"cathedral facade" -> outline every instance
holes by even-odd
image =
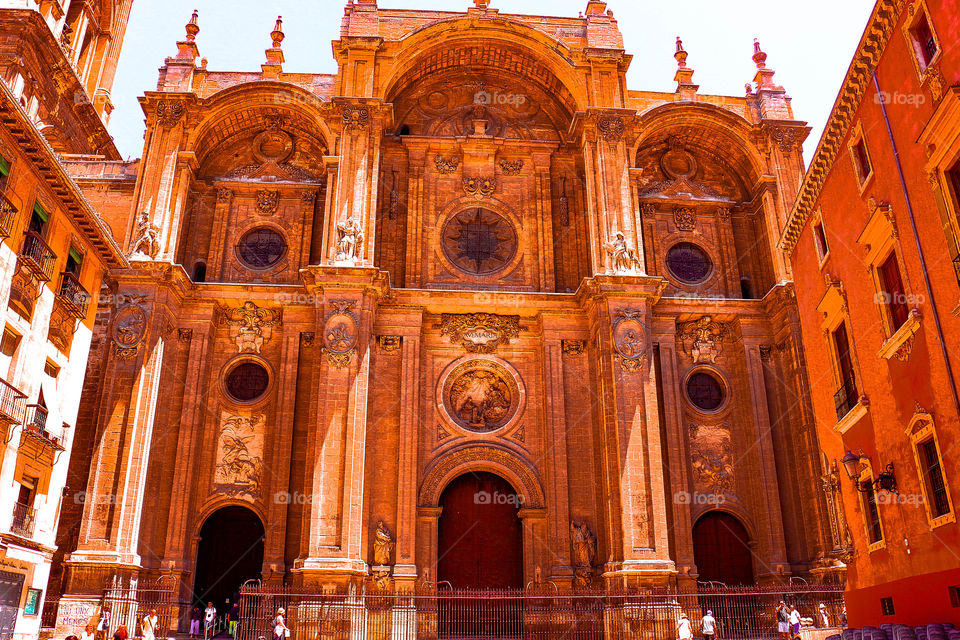
[[[589,0],[580,18],[510,15],[478,0],[465,13],[383,9],[373,0],[350,0],[343,13],[335,75],[286,73],[279,19],[261,72],[213,71],[201,59],[198,17],[161,70],[158,88],[141,97],[147,128],[142,158],[133,162],[75,157],[64,164],[129,255],[129,268],[111,269],[100,298],[68,480],[70,495],[62,508],[53,583],[65,602],[93,602],[111,580],[177,578],[183,599],[226,600],[247,579],[304,586],[445,581],[456,587],[520,588],[541,576],[562,588],[724,584],[834,579],[843,573],[835,554],[847,544],[829,493],[824,493],[790,272],[777,244],[804,170],[801,146],[808,133],[755,43],[756,77],[743,96],[701,96],[678,39],[676,92],[630,91],[624,77],[631,62],[612,11],[600,0]]]

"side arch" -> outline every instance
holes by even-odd
[[[471,471],[486,471],[499,475],[509,482],[523,499],[523,507],[540,508],[545,506],[544,491],[540,480],[534,468],[514,452],[498,446],[487,444],[472,444],[445,451],[426,468],[419,493],[419,507],[438,507],[442,493],[446,486],[455,478]]]

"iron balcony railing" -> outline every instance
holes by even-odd
[[[0,423],[13,424],[19,424],[23,422],[26,404],[26,395],[18,389],[4,380],[0,379]]]
[[[10,236],[18,211],[15,205],[7,198],[5,194],[0,193],[0,238],[6,238]]]
[[[17,502],[14,507],[13,518],[10,528],[12,534],[27,537],[32,537],[34,532],[36,516],[36,510],[30,505]]]
[[[47,425],[48,413],[46,408],[37,404],[31,404],[26,406],[26,415],[23,425],[23,430],[25,435],[38,439],[57,450],[64,450],[63,439],[64,441],[63,433],[54,433]]]
[[[854,377],[846,378],[834,395],[837,419],[839,421],[843,419],[854,407],[858,402],[859,398]]]
[[[86,317],[91,297],[91,296],[81,285],[78,278],[72,273],[66,271],[61,273],[61,279],[57,297],[59,302],[64,305],[68,312],[81,320]]]
[[[28,270],[34,277],[42,282],[48,282],[53,278],[56,255],[45,242],[40,235],[31,231],[27,231],[19,255],[19,264]]]

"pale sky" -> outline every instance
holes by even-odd
[[[673,91],[675,37],[682,38],[701,93],[742,96],[756,69],[751,59],[753,38],[758,37],[779,83],[789,91],[796,118],[808,121],[813,130],[803,148],[809,162],[873,5],[874,0],[807,0],[798,3],[781,0],[610,0],[607,7],[613,10],[625,39],[626,51],[634,56],[628,75],[630,90]],[[284,17],[286,72],[334,73],[337,69],[331,54],[331,41],[337,38],[345,0],[135,0],[112,95],[116,107],[109,128],[123,157],[137,158],[142,154],[144,123],[137,97],[156,88],[157,72],[165,57],[174,55],[192,10],[198,9],[201,30],[197,38],[201,57],[207,57],[209,70],[259,71],[277,14]],[[491,5],[506,13],[575,16],[586,8],[587,0],[492,0]],[[379,0],[380,7],[462,11],[474,4],[470,0]]]

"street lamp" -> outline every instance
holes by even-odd
[[[893,463],[887,464],[884,471],[879,474],[873,482],[859,480],[866,467],[861,461],[869,459],[861,452],[856,454],[849,450],[840,461],[847,475],[859,492],[867,492],[872,485],[875,491],[883,490],[892,493],[898,493],[897,485]]]

